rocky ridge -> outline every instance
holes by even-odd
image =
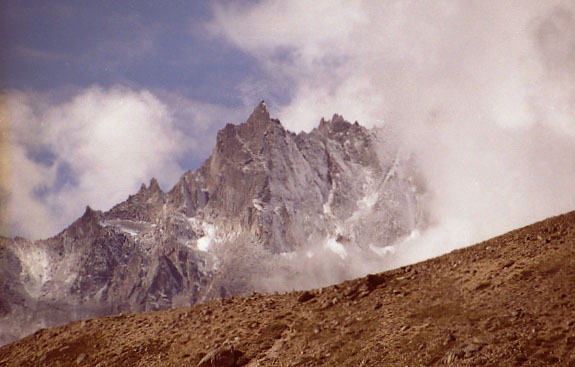
[[[254,291],[274,291],[274,285],[262,283],[280,262],[285,272],[290,272],[293,261],[286,255],[305,252],[306,256],[331,256],[336,274],[310,284],[286,283],[289,287],[302,288],[348,279],[359,274],[349,272],[345,264],[351,253],[361,253],[369,257],[377,257],[383,247],[389,245],[413,231],[421,220],[417,202],[418,192],[408,163],[382,134],[348,122],[338,115],[327,121],[322,119],[318,127],[308,133],[295,134],[286,130],[277,119],[272,119],[263,101],[255,109],[247,121],[239,125],[229,124],[218,133],[216,144],[210,157],[198,170],[186,172],[170,191],[164,193],[155,179],[126,200],[104,213],[87,207],[83,216],[55,237],[40,241],[0,238],[0,345],[39,329],[79,319],[114,314],[159,310],[188,305],[216,297],[245,294]]]

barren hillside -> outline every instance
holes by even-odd
[[[55,329],[43,330],[0,349],[0,366],[196,366],[205,355],[226,343],[234,347],[235,365],[268,366],[575,366],[575,212],[570,212],[432,260],[317,290],[276,295],[255,294],[246,298],[231,298],[207,302],[193,307],[131,315],[123,315],[76,322]]]

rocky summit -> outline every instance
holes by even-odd
[[[285,129],[278,119],[272,119],[263,101],[241,125],[229,124],[219,132],[212,154],[198,170],[186,172],[169,192],[163,192],[155,179],[124,201],[105,213],[87,207],[84,215],[59,234],[46,240],[31,241],[20,238],[0,238],[0,344],[4,344],[40,329],[76,320],[106,315],[161,310],[190,305],[213,298],[245,295],[253,291],[268,292],[324,286],[365,274],[346,266],[347,259],[357,253],[369,258],[381,256],[383,248],[410,234],[422,222],[418,202],[418,191],[409,162],[386,138],[386,134],[347,122],[339,114],[327,121],[322,119],[318,127],[308,133],[295,134]],[[300,258],[322,258],[331,275],[318,277],[306,283],[298,282]]]
[[[247,297],[228,297],[178,309],[128,315],[118,315],[76,322],[53,329],[43,329],[21,340],[0,348],[0,365],[9,367],[56,366],[201,366],[399,366],[486,366],[495,367],[518,366],[575,366],[575,211],[516,230],[493,239],[428,261],[318,289],[274,295],[253,294]]]

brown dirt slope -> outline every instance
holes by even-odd
[[[575,212],[546,220],[487,241],[428,261],[318,290],[277,295],[261,295],[212,301],[192,307],[151,313],[114,316],[72,323],[55,329],[43,330],[0,349],[0,366],[196,366],[205,355],[227,341],[235,347],[238,366],[502,366],[575,366]]]

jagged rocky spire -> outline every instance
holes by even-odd
[[[149,190],[152,192],[157,192],[161,191],[161,189],[158,182],[156,178],[152,178],[149,185]]]
[[[267,106],[264,100],[262,100],[256,107],[254,110],[254,113],[266,114],[269,119],[269,113],[267,109]]]
[[[250,116],[246,122],[247,125],[252,126],[259,130],[263,129],[270,124],[271,120],[269,112],[265,103],[266,102],[262,100],[255,108]]]
[[[379,248],[409,234],[416,219],[415,190],[395,157],[381,157],[377,154],[375,137],[368,129],[351,124],[337,114],[309,133],[292,134],[283,128],[279,120],[271,118],[263,100],[257,105],[248,119],[240,125],[229,124],[219,132],[212,155],[198,170],[185,173],[173,189],[164,194],[155,178],[142,186],[141,190],[105,213],[87,208],[82,218],[55,237],[44,242],[17,241],[4,247],[11,253],[0,257],[0,269],[14,269],[0,275],[0,289],[7,289],[14,295],[7,303],[10,311],[3,318],[0,311],[0,345],[4,330],[13,330],[13,335],[22,335],[34,331],[37,326],[56,320],[60,322],[112,313],[148,311],[195,303],[215,296],[245,294],[256,289],[268,289],[261,281],[278,270],[276,254],[306,249],[315,244],[341,259],[364,250],[371,257]],[[46,268],[38,268],[36,248],[41,248],[46,260]],[[347,277],[346,268],[338,268],[332,273]],[[20,316],[33,314],[34,318]]]

